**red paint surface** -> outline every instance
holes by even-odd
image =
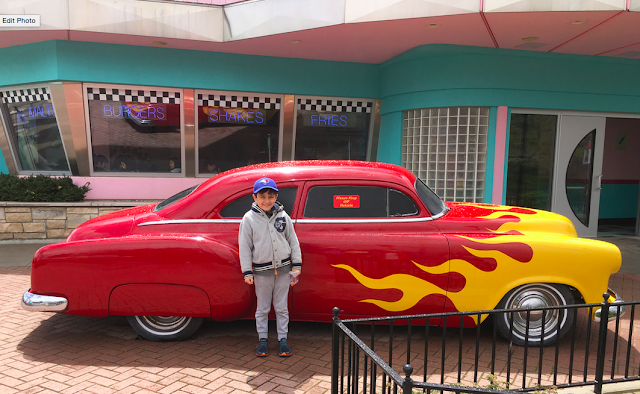
[[[33,293],[68,297],[69,307],[65,313],[92,316],[106,316],[110,314],[178,314],[188,316],[202,316],[205,305],[209,306],[211,318],[218,320],[253,318],[255,299],[253,288],[245,284],[239,265],[237,239],[239,223],[226,222],[206,223],[175,223],[139,226],[146,222],[188,219],[221,219],[220,212],[230,202],[251,192],[254,180],[265,176],[273,179],[282,187],[298,187],[298,194],[291,210],[294,221],[303,215],[307,190],[318,184],[334,184],[373,185],[398,189],[413,199],[420,209],[419,218],[429,219],[427,211],[413,189],[415,176],[404,168],[388,164],[365,162],[323,161],[261,164],[225,172],[205,182],[190,195],[158,212],[153,212],[151,205],[119,211],[93,219],[74,230],[67,242],[43,247],[34,255],[31,280]],[[501,219],[479,219],[496,211],[495,206],[452,203],[450,212],[437,220],[394,222],[395,218],[389,218],[389,222],[310,223],[296,222],[295,227],[303,252],[303,268],[299,283],[290,292],[290,316],[292,320],[329,321],[333,307],[339,307],[343,318],[418,313],[433,313],[452,309],[446,295],[429,294],[408,310],[393,313],[361,300],[372,299],[393,302],[403,297],[402,289],[369,289],[356,280],[351,273],[334,265],[348,265],[369,278],[380,279],[397,274],[411,275],[433,284],[443,291],[463,292],[467,279],[453,267],[445,267],[445,273],[431,274],[417,266],[438,267],[454,259],[464,259],[483,271],[494,271],[497,262],[491,258],[479,258],[470,254],[465,247],[477,250],[497,250],[524,264],[532,258],[532,249],[524,243],[510,242],[489,245],[476,240],[498,236],[493,231],[505,222],[520,220],[508,213],[536,214],[532,209],[510,208]]]

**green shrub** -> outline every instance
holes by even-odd
[[[0,201],[35,202],[64,202],[83,201],[86,193],[90,190],[88,183],[80,187],[73,184],[72,179],[68,177],[52,177],[44,175],[40,175],[25,177],[17,177],[16,175],[4,174],[0,174]]]

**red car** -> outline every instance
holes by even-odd
[[[618,247],[601,241],[577,238],[572,222],[560,215],[538,210],[484,204],[445,203],[407,169],[383,163],[343,161],[313,161],[260,164],[228,171],[159,203],[115,212],[90,220],[73,231],[66,242],[43,247],[33,256],[31,287],[22,298],[25,309],[89,316],[126,315],[137,333],[150,340],[184,339],[195,333],[204,317],[222,321],[253,318],[255,310],[253,287],[244,283],[239,263],[237,242],[240,219],[251,206],[253,182],[260,177],[271,177],[279,184],[279,200],[293,219],[301,245],[303,264],[299,283],[291,289],[289,307],[291,320],[330,322],[332,307],[339,307],[343,318],[558,305],[601,301],[611,274],[618,270],[621,260]],[[552,343],[570,328],[573,311],[555,310],[545,315],[545,343]],[[542,314],[532,313],[529,344],[535,344],[542,332]],[[513,318],[514,342],[523,342],[526,323],[521,315]],[[499,331],[508,336],[510,319],[497,318]],[[464,325],[473,326],[479,322],[470,317]]]

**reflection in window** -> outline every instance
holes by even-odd
[[[93,172],[105,171],[119,172],[181,173],[181,122],[180,109],[181,95],[176,91],[166,91],[88,87],[87,89],[93,161]]]
[[[231,94],[198,94],[198,127],[197,136],[198,146],[199,174],[214,174],[234,168],[252,164],[278,161],[278,150],[280,127],[280,115],[281,99],[276,97],[268,97],[251,95]]]
[[[249,193],[233,201],[225,206],[221,211],[220,216],[227,218],[241,218],[250,210],[253,203],[253,194]],[[293,211],[297,191],[297,187],[280,187],[278,193],[277,201],[283,206],[286,213],[291,216]]]
[[[596,130],[594,129],[582,139],[575,149],[568,164],[566,176],[566,192],[569,203],[572,210],[581,223],[588,227],[589,223],[591,196],[591,190],[593,170],[593,164],[595,137]]]
[[[45,87],[0,92],[3,113],[7,122],[6,128],[20,171],[49,171],[70,172],[50,95]]]
[[[370,121],[373,102],[344,99],[308,99],[300,98],[296,101],[298,106],[296,123],[295,160],[313,160],[317,159],[330,160],[366,160]]]
[[[546,210],[550,210],[551,204],[552,176],[557,116],[551,115],[512,114],[510,128],[506,200],[507,205],[511,205]]]

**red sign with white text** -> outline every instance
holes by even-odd
[[[333,204],[333,208],[360,208],[360,195],[334,195]]]

